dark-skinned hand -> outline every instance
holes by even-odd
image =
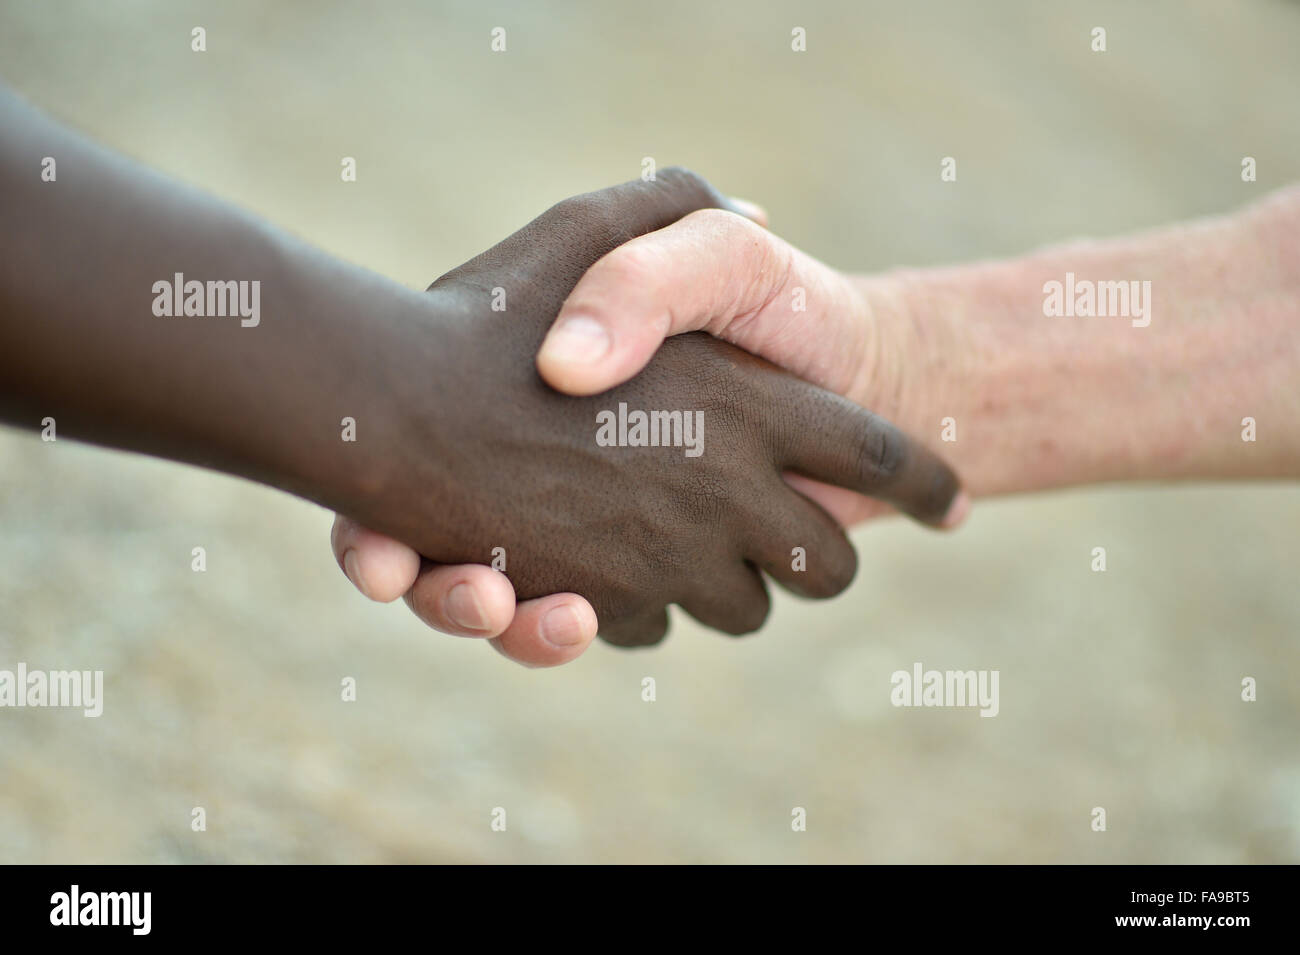
[[[938,525],[959,489],[955,475],[935,456],[868,411],[702,333],[670,339],[642,373],[623,386],[590,398],[563,397],[541,382],[533,357],[565,298],[587,268],[617,245],[702,208],[727,208],[727,201],[691,172],[661,171],[655,183],[639,181],[566,200],[495,247],[439,279],[428,291],[433,313],[426,335],[414,324],[395,359],[403,396],[376,444],[381,485],[347,510],[359,523],[408,543],[434,563],[488,563],[503,548],[507,574],[520,600],[566,591],[584,595],[596,611],[602,638],[619,645],[653,644],[667,632],[667,606],[675,602],[705,624],[734,635],[753,631],[766,617],[769,601],[759,569],[800,595],[827,597],[843,591],[855,574],[855,553],[835,521],[781,480],[786,470],[875,496],[924,522]],[[630,410],[703,412],[703,454],[688,458],[681,447],[600,447],[596,440],[598,412],[616,412],[621,402]],[[806,553],[806,568],[792,570],[794,548]]]

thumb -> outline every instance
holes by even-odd
[[[538,354],[537,365],[542,378],[559,391],[577,395],[594,395],[631,379],[644,368],[666,337],[702,329],[835,391],[852,381],[854,344],[863,334],[860,302],[850,285],[828,267],[784,242],[750,219],[726,210],[707,209],[694,212],[670,226],[634,239],[610,251],[591,266],[566,299]],[[817,336],[805,334],[810,326],[817,328]]]

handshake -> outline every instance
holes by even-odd
[[[967,501],[952,470],[925,445],[866,408],[886,397],[869,303],[854,284],[765,232],[756,208],[727,200],[690,171],[668,168],[653,181],[638,181],[566,200],[497,246],[440,279],[429,290],[430,320],[454,370],[433,385],[438,398],[412,398],[410,461],[385,465],[381,492],[359,498],[336,522],[332,541],[341,566],[358,589],[379,601],[405,594],[414,611],[433,627],[458,635],[489,637],[510,657],[536,666],[572,660],[596,635],[621,646],[654,644],[667,632],[669,603],[724,633],[743,634],[760,628],[770,606],[764,575],[802,596],[831,597],[846,589],[855,573],[856,556],[841,527],[871,497],[934,527],[952,526],[963,518]],[[394,502],[423,500],[418,511]]]
[[[673,168],[660,176],[564,201],[505,242],[432,285],[432,308],[454,340],[453,361],[477,373],[444,392],[456,438],[435,454],[456,476],[454,492],[416,522],[394,521],[381,496],[362,501],[336,520],[332,543],[341,566],[360,591],[379,601],[402,596],[423,621],[450,634],[489,637],[506,656],[534,666],[574,659],[597,634],[618,645],[646,645],[664,637],[671,602],[717,630],[739,635],[761,627],[769,606],[763,574],[801,596],[834,597],[853,579],[856,555],[841,529],[893,508],[930,527],[952,528],[965,519],[972,497],[1122,480],[1294,477],[1300,472],[1300,190],[1288,190],[1240,214],[1109,242],[1075,243],[1006,262],[863,277],[842,275],[771,235],[761,209],[720,195],[688,171]],[[1143,322],[1100,300],[1071,299],[1068,319],[1050,306],[1064,279],[1072,289],[1106,288],[1141,279]],[[418,498],[429,477],[415,468],[393,477],[403,498]],[[1267,418],[1280,429],[1265,447],[1256,440],[1255,422]],[[935,451],[939,447],[960,469],[967,488]],[[1183,391],[1197,381],[1195,402]]]
[[[1300,469],[1300,189],[1284,190],[1235,214],[1114,240],[1075,242],[1005,261],[861,276],[840,274],[773,236],[756,206],[726,198],[683,169],[567,200],[420,293],[331,256],[234,207],[165,178],[87,141],[0,89],[0,418],[52,441],[66,436],[220,470],[288,491],[335,510],[333,550],[350,580],[372,600],[404,598],[424,622],[452,634],[489,638],[507,657],[539,667],[575,659],[598,634],[618,646],[652,645],[666,634],[670,603],[715,629],[738,635],[760,628],[770,606],[764,574],[799,595],[830,598],[850,585],[857,560],[842,528],[895,509],[932,528],[955,527],[977,497],[1110,481],[1297,477]]]

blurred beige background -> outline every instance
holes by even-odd
[[[780,596],[762,634],[737,642],[678,620],[666,645],[645,653],[596,647],[574,666],[538,673],[511,666],[485,646],[428,632],[401,606],[373,606],[350,589],[328,551],[328,513],[269,490],[193,469],[4,431],[0,441],[0,667],[105,669],[106,711],[99,721],[58,710],[0,710],[0,862],[554,861],[1300,862],[1300,601],[1297,584],[1300,489],[1284,486],[1107,489],[980,504],[965,531],[946,540],[895,521],[857,531],[862,571],[845,597],[820,605]],[[1116,3],[632,3],[6,2],[0,4],[0,75],[39,104],[107,143],[249,207],[338,254],[418,286],[497,241],[561,197],[638,176],[642,157],[693,166],[727,191],[765,203],[779,232],[834,265],[859,270],[1010,254],[1066,237],[1109,234],[1231,208],[1300,177],[1300,5],[1280,0]],[[912,666],[1001,670],[1001,714],[891,708],[889,674]],[[940,157],[959,157],[959,182],[939,183]],[[340,156],[358,158],[359,183],[339,183]],[[1091,27],[1108,28],[1109,53],[1089,52]],[[1240,182],[1241,156],[1258,158],[1259,183]],[[1109,573],[1090,572],[1090,549],[1108,547]],[[508,53],[489,52],[491,27],[507,28]],[[1108,809],[1109,832],[1089,830],[1091,807]],[[207,28],[208,53],[190,52],[191,27]],[[1245,675],[1259,679],[1259,702],[1239,701]],[[190,572],[193,546],[208,548],[208,573]],[[339,702],[342,677],[358,679],[358,702]],[[807,28],[808,52],[790,52],[791,27]],[[791,833],[791,807],[808,809],[808,832]],[[192,806],[206,807],[208,831],[190,832]],[[508,809],[508,832],[488,828],[494,806]],[[641,702],[642,677],[657,679],[658,702]]]

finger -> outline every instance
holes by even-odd
[[[491,640],[493,647],[510,659],[530,667],[551,667],[569,662],[583,653],[595,638],[597,631],[597,618],[589,603],[578,594],[562,593],[522,602],[517,606],[513,620],[500,635]]]
[[[778,506],[766,505],[762,520],[753,522],[753,538],[747,542],[746,556],[783,587],[800,596],[823,599],[836,596],[847,588],[854,578],[857,567],[856,552],[839,524],[817,504],[787,487],[780,486],[769,499],[781,502]]]
[[[338,564],[355,587],[364,595],[378,602],[390,602],[405,593],[415,581],[420,568],[420,557],[413,549],[391,538],[368,529],[353,520],[342,515],[336,515],[331,534],[332,547]]]
[[[706,626],[734,636],[750,634],[761,628],[770,610],[770,598],[761,576],[752,565],[745,564],[740,566],[734,574],[728,574],[725,579],[710,580],[687,599],[681,601],[681,608]]]
[[[849,528],[866,521],[897,513],[893,508],[883,502],[864,497],[860,494],[787,472],[783,477],[793,489],[822,508],[842,527]]]
[[[505,575],[484,565],[443,566],[426,562],[425,566],[405,596],[407,604],[420,619],[432,628],[455,636],[476,637],[494,637],[505,631],[516,615],[516,601],[514,589]]]
[[[777,398],[774,413],[789,415],[778,431],[783,468],[881,500],[923,523],[944,528],[954,527],[964,518],[970,504],[951,468],[930,450],[878,416],[841,397],[786,376],[777,389],[787,393]]]
[[[669,620],[666,608],[655,610],[621,619],[611,624],[602,624],[599,629],[599,636],[610,644],[622,647],[638,647],[658,644],[665,636],[669,626]]]
[[[868,325],[861,296],[841,276],[749,220],[726,211],[706,210],[692,213],[679,222],[620,245],[591,266],[566,299],[539,352],[537,364],[541,376],[556,389],[575,395],[594,395],[632,378],[643,368],[666,337],[689,331],[707,331],[834,390],[843,392],[853,380],[853,355],[864,355]],[[817,336],[806,334],[815,324]]]

